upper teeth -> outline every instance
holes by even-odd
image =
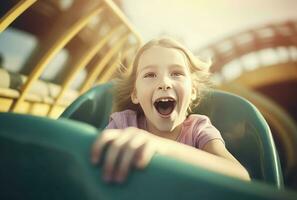
[[[164,102],[173,101],[173,99],[169,98],[160,98],[162,99],[158,99],[157,102],[161,101]]]

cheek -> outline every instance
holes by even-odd
[[[187,94],[191,94],[192,88],[192,81],[190,80],[184,80],[182,84],[181,85],[183,91],[187,96]]]
[[[137,96],[141,103],[142,102],[149,101],[150,99],[151,91],[152,89],[151,84],[146,83],[143,81],[138,81],[137,83],[136,81],[136,86]]]
[[[192,90],[192,86],[191,81],[189,81],[185,80],[182,84],[180,84],[178,88],[180,97],[180,99],[181,97],[184,104],[189,104],[191,99]]]

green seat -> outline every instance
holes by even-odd
[[[265,120],[256,107],[246,100],[238,96],[224,92],[215,90],[205,97],[201,104],[196,108],[195,113],[204,114],[210,117],[211,121],[220,131],[226,143],[227,148],[248,170],[252,178],[270,183],[279,187],[283,187],[283,182],[279,159],[273,139],[269,128]],[[107,125],[109,115],[111,111],[112,101],[112,95],[110,91],[112,87],[111,83],[99,85],[91,89],[80,97],[67,108],[61,116],[63,118],[68,118],[88,123],[102,130]]]
[[[40,117],[10,113],[0,113],[0,199],[49,200],[61,199],[82,200],[111,200],[115,199],[128,200],[138,199],[145,200],[161,200],[168,199],[172,200],[187,199],[214,199],[269,200],[273,199],[286,200],[293,200],[297,198],[297,192],[284,189],[278,189],[272,185],[257,181],[247,182],[211,172],[201,168],[194,167],[179,161],[158,155],[155,155],[147,168],[141,171],[133,170],[128,179],[123,185],[107,184],[102,181],[101,167],[90,165],[90,147],[98,133],[97,129],[87,124],[67,119],[56,120]]]
[[[65,110],[59,118],[66,118],[75,120],[87,123],[92,125],[99,129],[104,129],[108,122],[112,107],[112,94],[110,90],[113,87],[111,82],[105,84],[99,85],[90,89],[84,94],[79,97],[68,107]]]

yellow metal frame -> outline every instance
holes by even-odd
[[[87,66],[87,65],[108,41],[120,30],[122,26],[120,25],[115,27],[106,35],[86,52],[85,53],[77,63],[72,67],[71,71],[64,81],[61,85],[61,89],[57,97],[56,98],[54,103],[48,113],[49,117],[51,115],[54,108],[59,102],[62,97],[69,87],[71,83],[79,72]]]
[[[22,87],[20,92],[21,92],[20,96],[15,102],[9,110],[14,112],[17,110],[18,106],[24,99],[28,91],[32,85],[35,80],[38,79],[41,74],[44,70],[46,66],[55,55],[73,38],[81,29],[85,27],[92,17],[96,16],[97,15],[104,10],[102,6],[100,6],[81,19],[77,22],[60,37],[56,40],[56,41],[48,51],[40,60],[29,76],[27,81],[26,82]]]
[[[112,0],[103,0],[103,1],[107,6],[115,15],[119,17],[119,18],[127,27],[135,36],[137,39],[138,43],[138,47],[140,47],[143,43],[141,35],[140,35],[129,21],[127,18],[118,7]]]
[[[90,72],[89,76],[85,82],[84,83],[80,90],[80,93],[82,93],[86,91],[87,89],[91,87],[96,80],[99,74],[104,70],[104,66],[106,66],[106,65],[114,55],[117,51],[118,52],[127,40],[130,33],[128,32],[126,32],[124,36],[123,35],[119,41],[118,40],[114,47],[109,49],[109,50],[103,58],[98,61],[100,62],[95,63],[93,70]]]
[[[4,31],[12,22],[26,10],[33,4],[38,0],[21,0],[3,16],[0,20],[0,33]]]
[[[36,63],[32,64],[33,68],[24,84],[21,87],[19,91],[15,90],[14,91],[18,96],[14,98],[6,97],[2,98],[6,107],[1,106],[4,110],[12,112],[23,112],[27,113],[32,111],[31,107],[35,109],[34,113],[38,114],[34,106],[35,103],[42,106],[42,113],[47,112],[48,116],[52,116],[56,117],[56,110],[61,111],[61,102],[74,79],[82,69],[86,68],[99,52],[104,56],[93,63],[91,67],[86,80],[79,90],[80,93],[85,91],[94,84],[99,77],[99,82],[104,82],[108,80],[116,70],[119,59],[116,55],[120,52],[122,53],[122,59],[126,57],[130,49],[138,49],[142,44],[142,38],[122,12],[112,0],[103,0],[98,7],[92,8],[92,11],[84,15],[82,13],[77,21],[74,20],[70,20],[72,24],[68,23],[67,28],[54,31],[54,38],[51,38],[53,42],[47,44],[48,40],[44,41],[46,44],[38,57],[35,58]],[[32,100],[30,91],[33,85],[39,78],[49,63],[60,51],[73,38],[90,22],[91,18],[102,13],[103,10],[108,10],[119,22],[118,26],[113,24],[107,34],[106,34],[101,38],[97,37],[96,41],[79,54],[79,58],[74,59],[73,65],[70,70],[71,70],[63,80],[58,94],[54,99],[50,98],[50,102],[43,99],[36,101]],[[0,20],[0,33],[4,31],[13,21],[38,0],[19,0]],[[110,40],[118,38],[112,46],[108,46],[106,53],[101,52]],[[129,48],[125,45],[129,41]],[[130,37],[133,38],[133,41],[127,39]],[[112,60],[115,56],[116,60]],[[66,16],[72,12],[69,12]]]

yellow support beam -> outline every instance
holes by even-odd
[[[143,43],[141,35],[140,35],[129,21],[127,18],[114,2],[111,0],[103,0],[103,1],[107,6],[115,15],[119,17],[119,18],[135,36],[138,42],[138,46],[141,46]]]
[[[91,87],[96,80],[98,76],[104,69],[104,68],[114,55],[114,54],[118,52],[125,43],[127,40],[130,33],[128,31],[124,36],[123,35],[119,41],[118,40],[114,47],[109,49],[109,51],[105,54],[106,56],[99,60],[100,61],[93,66],[95,66],[91,72],[90,73],[87,79],[84,83],[80,90],[80,94],[84,92]]]
[[[59,104],[60,99],[62,98],[64,94],[70,86],[71,83],[79,72],[87,66],[87,65],[92,59],[112,37],[113,36],[120,30],[122,26],[120,25],[115,27],[99,41],[86,52],[85,53],[77,63],[72,67],[71,71],[61,85],[61,89],[57,97],[56,98],[54,103],[48,113],[49,117],[50,116],[56,105]]]
[[[97,79],[98,79],[97,84],[101,84],[107,82],[110,78],[116,69],[120,64],[121,60],[120,57],[117,57],[111,65],[109,66],[108,67],[105,71],[101,73],[103,75],[99,75]]]
[[[12,106],[9,111],[15,112],[16,111],[19,104],[23,101],[34,81],[38,79],[45,68],[50,61],[77,33],[83,28],[84,28],[91,19],[93,17],[97,15],[103,11],[103,6],[100,6],[80,19],[72,26],[58,38],[55,42],[42,58],[40,60],[33,70],[29,76],[27,81],[26,82],[22,87],[20,92],[21,92],[20,96]]]
[[[0,20],[0,33],[4,31],[13,21],[27,9],[34,3],[38,0],[21,0],[6,13]]]

